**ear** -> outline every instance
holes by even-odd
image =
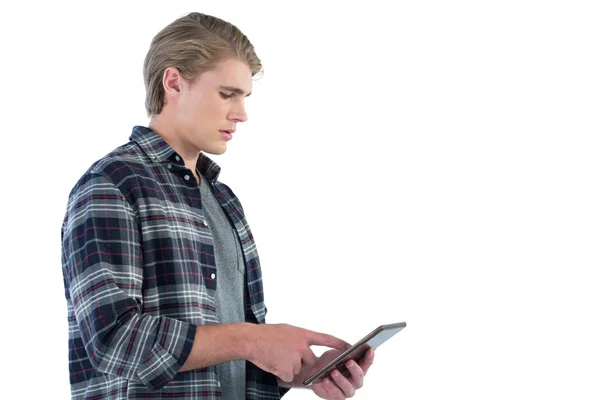
[[[180,72],[177,68],[173,67],[167,67],[163,74],[162,80],[163,88],[167,97],[177,96],[180,91],[181,93],[182,85],[182,77]]]

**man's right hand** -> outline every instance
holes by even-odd
[[[310,348],[311,345],[325,346],[340,350],[346,350],[352,345],[331,335],[319,333],[287,324],[262,324],[253,326],[249,338],[247,360],[251,362],[260,368],[277,376],[284,382],[291,382],[300,371],[303,366],[311,366],[316,363],[317,358]]]

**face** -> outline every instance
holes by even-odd
[[[231,131],[234,140],[237,124],[247,120],[244,104],[244,99],[252,92],[252,72],[246,64],[236,59],[221,62],[216,69],[202,73],[192,82],[187,83],[184,79],[179,79],[180,91],[172,98],[173,114],[177,128],[179,138],[191,153],[201,151],[212,154],[223,154],[227,148],[227,142],[233,138],[226,136],[222,131]]]

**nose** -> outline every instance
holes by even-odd
[[[236,122],[244,122],[248,119],[244,104],[242,103],[238,105],[237,105],[234,110],[231,111],[229,115],[229,119]]]

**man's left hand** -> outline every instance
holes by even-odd
[[[321,398],[329,400],[343,400],[353,397],[357,389],[360,389],[363,385],[363,381],[364,377],[374,361],[374,353],[373,349],[369,349],[363,358],[357,363],[353,360],[347,361],[345,365],[348,371],[345,376],[335,369],[327,376],[321,380],[312,384],[311,388],[315,394]],[[316,364],[310,367],[311,372],[316,371],[327,364],[341,354],[341,350],[329,350],[321,355]],[[304,371],[300,371],[299,376],[310,376]]]

